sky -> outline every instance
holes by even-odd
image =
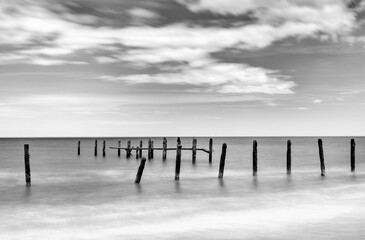
[[[0,137],[77,137],[108,136],[112,137],[137,136],[360,136],[365,135],[365,17],[365,2],[355,0],[129,0],[0,0]]]

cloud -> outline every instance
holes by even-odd
[[[322,100],[320,99],[316,99],[312,101],[314,102],[313,103],[319,104],[317,103],[322,103]]]
[[[159,17],[160,16],[156,13],[152,11],[146,9],[140,8],[133,8],[129,10],[128,9],[128,13],[132,16],[137,18],[154,19]]]

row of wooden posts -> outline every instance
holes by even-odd
[[[193,146],[190,148],[184,148],[182,147],[180,138],[177,139],[177,148],[167,148],[167,139],[163,138],[163,148],[154,148],[153,141],[149,138],[148,148],[143,148],[142,140],[139,147],[131,147],[131,141],[129,140],[126,148],[121,147],[121,140],[118,141],[118,147],[109,147],[112,149],[118,149],[118,156],[120,156],[120,150],[122,149],[126,150],[126,156],[130,158],[132,150],[136,150],[136,158],[142,157],[135,180],[135,183],[140,183],[145,166],[146,158],[142,156],[142,150],[148,150],[148,158],[153,160],[154,150],[162,150],[163,152],[162,157],[165,162],[166,158],[166,154],[168,150],[176,150],[175,179],[177,182],[180,178],[181,160],[181,154],[182,150],[192,150],[192,161],[194,165],[196,161],[196,151],[202,151],[209,154],[209,163],[212,163],[213,143],[213,139],[210,139],[209,144],[209,150],[201,148],[197,148],[197,141],[195,137],[193,140]],[[29,144],[24,144],[25,174],[26,186],[31,186],[30,156],[29,151]],[[222,146],[219,168],[218,178],[223,178],[227,148],[227,144],[225,142]],[[325,176],[325,166],[323,150],[323,144],[321,139],[318,139],[319,155],[320,162],[321,176]],[[253,162],[253,176],[257,176],[258,167],[257,166],[258,161],[257,152],[257,147],[258,145],[256,140],[253,140],[253,152],[252,156]],[[286,164],[287,170],[287,174],[291,174],[291,141],[288,139],[287,144]],[[350,143],[351,147],[350,162],[351,172],[355,171],[355,140],[351,139]],[[79,139],[78,144],[78,156],[81,152],[81,142]],[[97,156],[97,140],[95,140],[95,144],[94,155]],[[105,139],[103,142],[103,155],[105,158]]]

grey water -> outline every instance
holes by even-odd
[[[208,153],[197,152],[197,161],[194,166],[191,161],[191,151],[183,151],[180,181],[174,181],[175,151],[168,151],[167,161],[163,162],[161,151],[155,151],[154,159],[146,162],[141,184],[133,184],[139,164],[134,152],[130,159],[126,159],[125,152],[119,158],[116,151],[108,148],[117,145],[117,138],[105,138],[107,146],[106,157],[102,157],[102,138],[98,142],[98,156],[94,157],[94,139],[81,139],[81,156],[77,155],[77,139],[0,139],[0,239],[8,240],[41,239],[61,240],[100,239],[343,239],[365,239],[365,138],[356,137],[356,172],[350,172],[350,137],[327,137],[323,139],[326,168],[326,177],[320,177],[317,137],[255,138],[258,142],[258,176],[252,177],[252,138],[238,138],[216,137],[214,141],[213,164],[208,163]],[[30,144],[32,186],[26,188],[24,174],[24,144]],[[222,143],[228,143],[224,179],[217,179]],[[286,142],[290,138],[292,142],[292,175],[286,175]],[[198,138],[198,148],[208,148],[209,138]],[[147,138],[131,138],[133,146],[138,146],[140,139],[147,145]],[[193,138],[182,138],[183,147],[191,146]],[[154,138],[154,147],[162,147],[162,138]],[[176,138],[168,138],[168,147],[176,147]],[[121,140],[125,147],[127,139]]]

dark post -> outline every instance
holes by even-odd
[[[212,159],[213,149],[213,140],[214,139],[210,138],[209,143],[209,163],[212,163]]]
[[[324,158],[323,149],[322,140],[320,139],[318,139],[319,155],[320,159],[321,175],[321,176],[325,176],[325,167]]]
[[[222,151],[220,160],[219,173],[218,179],[219,178],[223,178],[224,169],[225,165],[226,152],[227,146],[225,142],[222,146]]]
[[[351,139],[351,171],[354,172],[355,170],[355,140],[353,139]]]
[[[29,145],[27,144],[24,145],[25,167],[25,172],[26,186],[31,186],[31,176],[30,167],[30,163],[29,158],[30,160],[29,149]]]
[[[192,163],[195,164],[196,162],[196,155],[197,143],[197,139],[195,138],[193,138],[192,147]]]
[[[126,153],[126,157],[129,158],[130,158],[131,154],[131,142],[132,141],[128,140]]]
[[[136,184],[139,184],[140,183],[144,168],[146,160],[147,159],[143,157],[141,160],[140,165],[138,169],[135,181]]]
[[[162,158],[164,162],[166,160],[167,150],[167,140],[164,136],[163,141],[163,149]]]
[[[148,159],[149,161],[152,157],[151,150],[152,146],[152,142],[150,138],[149,137],[148,144]]]
[[[140,143],[139,156],[142,157],[142,150],[143,146],[143,142],[141,139]]]
[[[256,176],[257,174],[257,142],[255,139],[253,142],[253,176]]]
[[[80,155],[81,142],[82,141],[78,140],[78,155]]]
[[[181,141],[179,137],[177,140],[177,147],[176,158],[175,175],[175,181],[178,181],[179,180],[181,164],[181,150],[182,146],[181,145]]]
[[[97,139],[95,139],[95,145],[94,152],[94,156],[97,156]]]
[[[154,156],[154,141],[151,141],[151,157],[153,160]]]
[[[291,174],[291,142],[289,139],[287,142],[287,174]]]
[[[103,142],[103,156],[104,158],[106,154],[105,151],[106,143],[104,139]]]
[[[121,153],[121,148],[120,150],[121,146],[121,140],[118,140],[118,157],[120,157]]]

